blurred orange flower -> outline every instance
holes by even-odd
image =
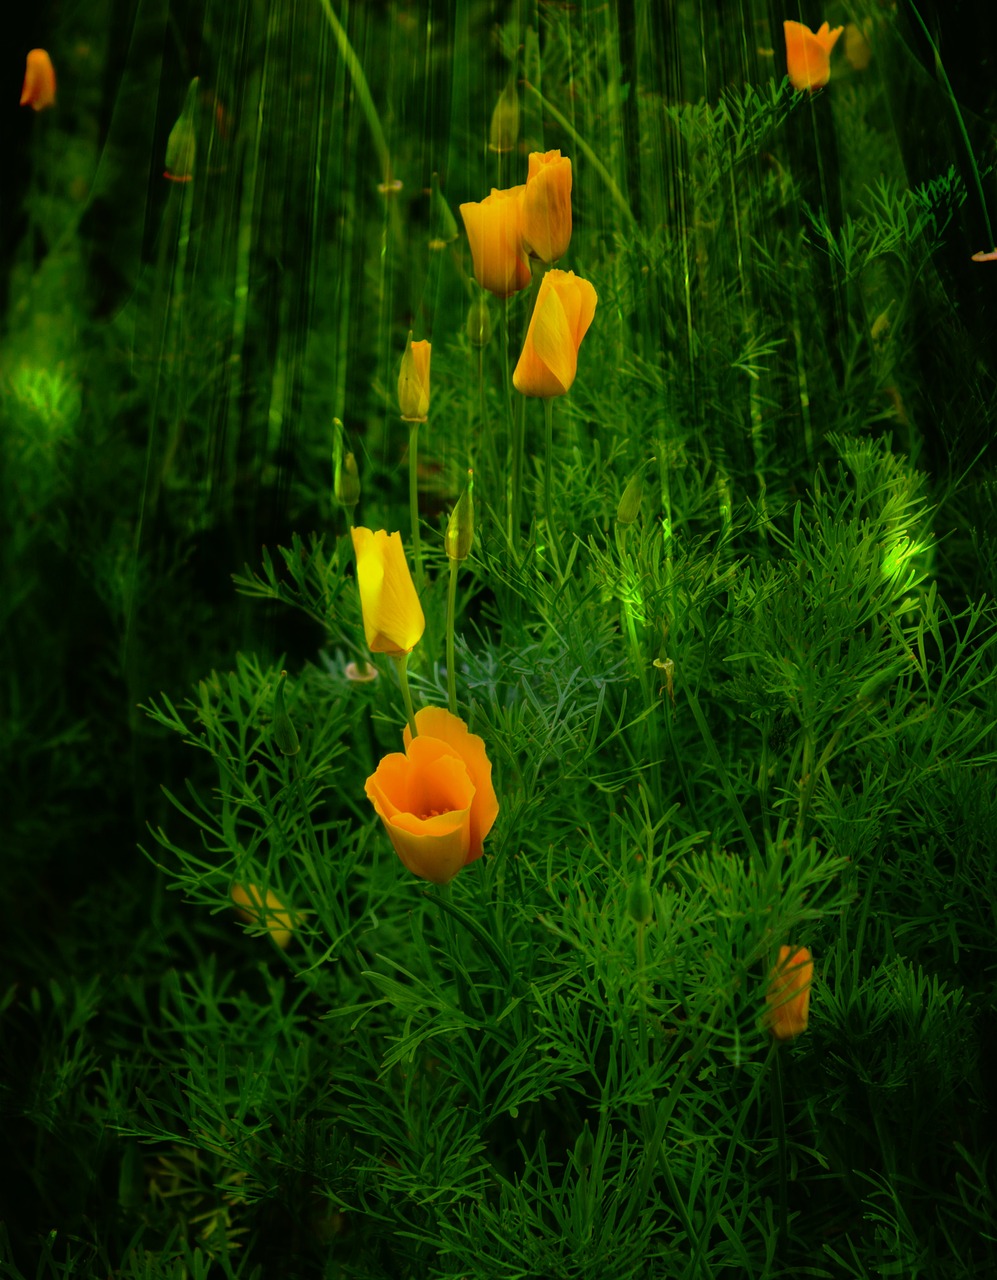
[[[353,527],[351,533],[357,564],[357,574],[366,640],[371,652],[397,657],[410,652],[421,638],[425,628],[425,618],[407,563],[400,533],[374,532],[364,527]]]
[[[408,421],[423,422],[427,420],[430,400],[430,375],[431,343],[426,340],[414,342],[410,331],[402,360],[398,381],[398,398],[402,419]]]
[[[20,101],[20,105],[29,105],[37,112],[55,104],[56,97],[56,79],[53,66],[48,51],[36,47],[27,53],[25,74]]]
[[[522,200],[524,185],[503,190],[494,189],[483,201],[460,204],[460,209],[470,245],[475,275],[480,285],[497,296],[506,297],[524,288],[531,280],[530,268],[523,249]]]
[[[826,21],[815,34],[800,22],[788,20],[784,22],[788,76],[795,89],[813,91],[826,85],[830,77],[830,55],[844,28],[840,26],[832,31]]]
[[[810,951],[806,947],[794,949],[789,946],[781,946],[778,963],[771,971],[766,996],[767,1008],[764,1021],[778,1040],[793,1039],[807,1029],[811,986],[813,978],[813,964]]]
[[[368,778],[364,787],[401,861],[412,874],[440,885],[448,883],[460,869],[481,856],[484,842],[498,814],[499,806],[491,779],[492,768],[482,738],[469,732],[464,721],[440,707],[425,707],[415,714],[417,736],[413,739],[407,726],[404,732],[405,753],[392,753],[382,758],[374,774]]]
[[[514,387],[524,395],[545,398],[563,395],[569,390],[576,376],[578,349],[593,319],[598,299],[593,285],[570,272],[550,270],[543,277],[521,355],[513,375]]]
[[[523,195],[523,240],[528,252],[548,265],[560,259],[568,249],[572,232],[572,210],[571,205],[572,171],[570,158],[562,157],[559,149],[544,153],[534,152],[529,157],[529,171]]]

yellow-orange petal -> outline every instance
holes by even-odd
[[[52,62],[48,53],[45,49],[35,48],[27,53],[25,73],[19,105],[30,105],[36,112],[54,105],[56,98],[56,79]]]
[[[530,283],[532,274],[522,246],[522,196],[524,185],[509,189],[495,189],[481,202],[467,202],[460,205],[460,211],[468,237],[475,276],[483,288],[501,297],[517,292]]]
[[[499,805],[492,781],[492,765],[488,758],[484,739],[469,731],[465,722],[442,707],[423,707],[415,716],[418,737],[413,741],[409,728],[405,727],[403,738],[408,752],[420,741],[431,740],[442,744],[460,759],[474,788],[474,795],[470,807],[469,844],[466,862],[475,861],[483,853],[483,842],[491,830],[499,811]]]
[[[259,886],[252,884],[245,886],[237,883],[232,885],[230,895],[239,915],[250,923],[264,923],[273,941],[282,949],[286,949],[291,940],[296,919],[273,890],[268,889],[264,896]]]
[[[370,650],[398,657],[411,651],[421,638],[425,628],[425,618],[408,566],[400,533],[354,527],[351,532],[357,563],[357,574],[366,640]]]
[[[410,744],[407,754],[393,753],[383,758],[374,774],[367,779],[365,788],[401,861],[413,874],[438,884],[447,884],[468,860],[470,840],[470,817],[474,794],[474,786],[463,763],[446,744],[430,738],[420,737]]]
[[[831,30],[826,21],[816,34],[802,23],[786,19],[784,26],[788,76],[795,89],[813,91],[826,85],[830,77],[830,54],[844,28],[840,27]]]
[[[770,973],[769,987],[766,993],[767,1010],[764,1021],[776,1038],[782,1040],[794,1038],[807,1029],[811,986],[813,978],[813,962],[809,949],[781,946],[777,964]]]

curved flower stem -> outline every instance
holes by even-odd
[[[458,715],[456,689],[455,650],[455,617],[458,563],[457,559],[450,559],[446,627],[446,661],[449,711],[454,716]]]
[[[408,454],[410,519],[412,536],[413,554],[416,571],[415,580],[417,589],[421,595],[425,587],[419,521],[418,490],[418,437],[419,421],[410,421],[410,428]]]
[[[545,432],[544,490],[543,495],[544,511],[554,566],[559,572],[560,554],[559,540],[553,516],[552,503],[552,465],[553,443],[553,399],[549,397],[544,399]]]
[[[397,657],[392,655],[392,659],[395,664],[404,701],[410,731],[413,738],[417,737],[417,731],[411,695],[408,681],[407,666],[409,656],[407,653]]]

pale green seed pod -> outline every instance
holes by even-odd
[[[645,925],[651,920],[653,913],[653,901],[650,889],[646,881],[642,870],[638,870],[637,875],[629,887],[627,897],[627,911],[633,921],[639,925]]]
[[[642,471],[638,470],[630,479],[625,489],[618,506],[616,519],[619,524],[628,525],[636,522],[640,514],[644,485]]]
[[[490,310],[484,298],[479,296],[470,306],[467,317],[466,330],[468,340],[473,347],[480,348],[486,347],[492,337],[492,324]]]

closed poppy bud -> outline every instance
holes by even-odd
[[[484,348],[492,338],[492,325],[490,312],[487,303],[483,297],[478,297],[470,304],[466,325],[467,338],[473,347]]]
[[[811,985],[813,977],[813,964],[810,951],[806,948],[794,948],[781,946],[778,963],[771,971],[766,996],[767,1008],[764,1021],[778,1040],[793,1039],[807,1029]]]
[[[506,297],[522,289],[531,282],[531,271],[522,246],[522,186],[504,190],[493,189],[490,195],[480,202],[460,204],[460,209],[470,245],[475,277],[483,288],[500,297]]]
[[[640,470],[632,476],[625,489],[618,506],[616,518],[619,524],[627,525],[635,523],[640,513],[644,486],[643,474]]]
[[[408,421],[423,422],[427,420],[430,400],[430,374],[431,342],[424,340],[413,343],[410,331],[401,364],[398,381],[398,398],[402,419]]]
[[[461,495],[450,516],[445,536],[445,548],[448,558],[458,562],[467,558],[473,543],[474,529],[473,498],[473,473],[469,472],[467,486]]]
[[[813,91],[826,85],[830,77],[830,55],[844,28],[840,26],[832,31],[825,21],[816,33],[801,23],[787,19],[784,23],[788,78],[795,89]]]
[[[645,925],[651,920],[653,913],[653,899],[642,869],[638,869],[637,875],[629,887],[627,895],[627,910],[631,919],[638,925]]]
[[[336,500],[340,505],[352,510],[360,499],[361,488],[356,460],[353,452],[347,452],[344,457],[340,469],[335,477],[334,491]]]
[[[165,177],[173,182],[184,183],[192,180],[195,162],[196,148],[195,113],[199,78],[195,77],[189,85],[182,113],[178,118],[171,131],[167,142]]]
[[[410,574],[400,534],[354,527],[351,532],[357,563],[357,575],[366,639],[371,652],[399,657],[410,652],[421,638],[425,628],[424,614]]]
[[[592,321],[597,303],[597,293],[590,283],[569,272],[551,270],[544,275],[521,355],[513,375],[514,387],[524,395],[547,398],[566,394],[576,377],[578,348]]]
[[[489,149],[494,152],[503,153],[513,150],[518,139],[520,115],[518,92],[514,75],[502,91],[492,115],[489,136]]]
[[[257,885],[251,884],[245,887],[235,883],[231,889],[231,897],[239,916],[250,923],[265,925],[275,944],[282,949],[286,949],[291,941],[293,929],[297,921],[295,915],[287,909],[279,897],[271,890],[267,890],[265,897]]]
[[[273,730],[274,740],[281,753],[286,756],[294,756],[301,750],[297,733],[285,706],[284,697],[284,687],[287,675],[287,671],[281,671],[275,691],[273,713]]]
[[[530,254],[548,265],[563,257],[569,245],[572,231],[571,189],[572,185],[571,161],[561,156],[559,149],[544,153],[532,153],[529,158],[529,170],[523,196],[523,241]]]
[[[19,105],[29,105],[37,112],[55,104],[56,96],[56,79],[53,66],[48,52],[43,49],[31,49],[27,55],[25,73]]]
[[[426,707],[415,714],[417,736],[413,738],[407,726],[403,736],[405,752],[384,756],[364,787],[401,861],[413,874],[440,885],[448,883],[460,869],[481,856],[484,842],[500,810],[491,779],[492,768],[482,738],[468,731],[465,722],[442,707]]]
[[[442,193],[438,174],[434,172],[432,180],[430,215],[431,238],[428,246],[435,251],[440,251],[459,237],[459,229],[449,205]]]

